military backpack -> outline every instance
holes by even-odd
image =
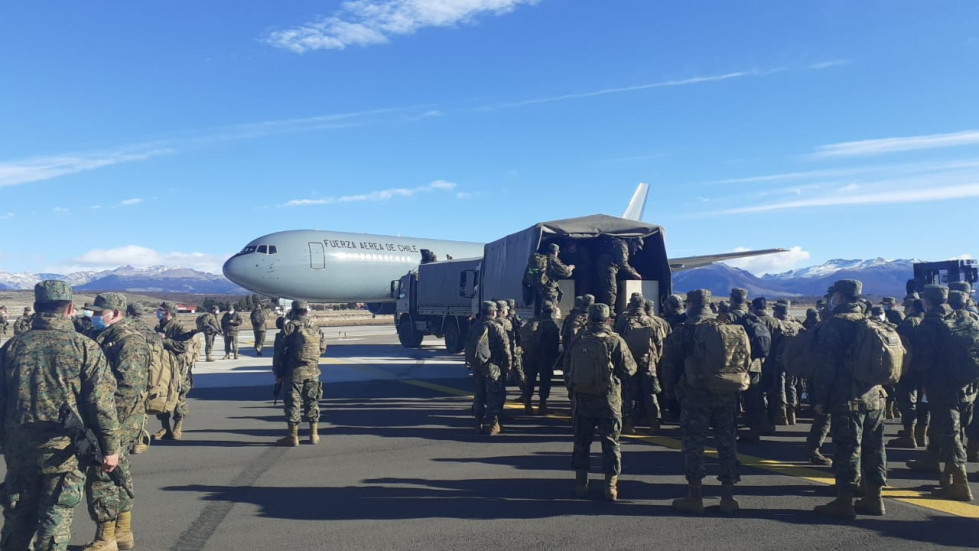
[[[608,348],[603,337],[607,336],[607,333],[588,333],[577,339],[571,349],[569,360],[569,372],[570,388],[573,392],[592,395],[605,395],[611,389],[613,366]]]
[[[319,359],[326,350],[327,343],[321,330],[309,320],[304,320],[295,324],[296,328],[291,337],[291,341],[289,348],[292,360],[297,364],[318,363]]]
[[[626,325],[625,325],[622,336],[634,358],[638,360],[645,358],[651,354],[653,346],[652,345],[656,330],[655,328],[643,323],[643,318],[640,316],[628,316]]]
[[[696,388],[720,395],[734,394],[748,389],[750,381],[749,370],[752,360],[748,334],[740,324],[725,324],[712,319],[697,324],[693,327],[692,344],[685,358],[684,372],[687,383]]]
[[[266,319],[264,311],[260,309],[256,309],[251,312],[250,317],[251,323],[255,326],[264,326],[266,322]]]
[[[524,324],[520,329],[520,341],[523,352],[523,356],[535,360],[539,358],[540,354],[539,332],[541,323],[539,319],[532,319]]]
[[[149,350],[150,362],[148,372],[147,394],[145,401],[145,410],[147,414],[155,415],[171,413],[175,410],[182,387],[185,371],[187,364],[183,359],[166,349],[161,338],[154,333],[141,333],[145,339]]]
[[[485,322],[473,327],[468,331],[464,352],[466,364],[469,369],[478,369],[489,363],[491,356],[491,351],[489,343],[489,329]]]
[[[942,348],[944,364],[952,381],[965,385],[979,380],[979,324],[973,316],[965,312],[956,312],[943,320],[944,330]]]
[[[751,358],[763,360],[767,358],[771,351],[772,337],[771,333],[767,326],[756,316],[752,314],[747,314],[740,317],[736,323],[740,324],[746,332],[750,345]]]
[[[534,253],[528,263],[523,279],[523,284],[527,287],[538,289],[546,286],[550,281],[547,275],[547,256],[539,253]]]
[[[894,385],[900,380],[906,358],[905,349],[895,327],[891,324],[874,319],[864,318],[854,321],[856,334],[853,346],[847,356],[854,380],[871,385]]]
[[[802,331],[796,336],[787,341],[782,351],[782,365],[787,375],[794,377],[810,378],[815,372],[819,355],[817,344],[817,333],[819,325],[811,329]]]

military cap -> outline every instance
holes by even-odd
[[[509,298],[511,299],[506,299],[509,309],[511,309],[511,310],[515,308],[515,299]]]
[[[72,301],[72,289],[66,282],[58,280],[45,280],[36,284],[34,289],[35,299],[35,303],[41,303],[55,301]]]
[[[544,301],[541,306],[542,311],[547,312],[554,312],[557,308],[557,307],[554,303],[554,302],[547,300],[549,301]]]
[[[583,306],[585,307],[589,307],[595,303],[595,296],[591,294],[587,294],[583,295]]]
[[[550,253],[554,254],[559,253],[560,249],[559,245],[555,243],[548,244],[547,251]]]
[[[818,299],[816,302],[816,306],[817,308],[821,308],[825,307],[826,302],[822,299]]]
[[[922,298],[930,301],[935,304],[943,304],[947,302],[949,292],[948,288],[940,285],[929,284],[925,286],[922,292]]]
[[[788,311],[789,305],[783,302],[778,302],[774,305],[773,310],[777,312],[783,312],[783,313]]]
[[[747,300],[748,290],[741,288],[732,288],[730,294],[730,298],[732,302],[743,302]],[[688,301],[689,299],[689,293],[688,295]]]
[[[126,311],[128,302],[126,296],[120,293],[105,293],[96,296],[92,304],[86,304],[84,308],[96,311],[113,310]]]
[[[884,315],[884,311],[882,307],[878,305],[879,306],[872,306],[870,310],[870,314],[875,317],[878,317]]]
[[[848,297],[859,297],[862,293],[862,282],[854,279],[843,279],[835,282],[831,288],[833,293],[839,292]]]
[[[886,305],[892,305],[892,306],[897,304],[896,299],[895,297],[885,297],[881,300],[881,304]]]
[[[711,292],[706,289],[698,289],[687,292],[686,301],[694,305],[703,306],[709,303],[711,299]]]
[[[141,316],[143,313],[143,308],[139,302],[135,302],[135,301],[128,304],[126,309],[127,315],[132,316]]]
[[[590,320],[599,322],[608,320],[610,316],[610,310],[607,305],[600,303],[590,305],[589,310],[589,318]]]
[[[481,305],[481,313],[486,314],[497,313],[497,304],[492,301],[484,301]]]
[[[912,292],[904,297],[904,302],[912,301],[915,300],[919,300],[920,298],[919,294],[916,292]]]
[[[648,311],[647,312],[651,313],[655,312],[655,303],[653,300],[647,299],[644,302],[644,309]]]
[[[296,311],[305,310],[309,308],[309,302],[302,300],[293,300],[291,305],[292,309]]]
[[[682,306],[683,302],[683,298],[676,294],[672,294],[665,298],[665,306],[670,306],[671,308],[678,309]]]
[[[170,312],[174,314],[178,314],[178,308],[176,303],[169,301],[165,301],[160,304],[159,308],[166,312]]]
[[[969,295],[962,291],[956,290],[951,290],[948,295],[948,303],[950,307],[956,310],[960,310],[967,307],[969,299]]]
[[[971,294],[972,290],[971,284],[969,282],[961,281],[952,281],[954,282],[949,282],[948,287],[950,291],[959,291],[963,292],[967,294]]]
[[[31,308],[29,307],[25,307],[24,309],[24,313],[27,314],[29,314],[31,312]]]
[[[812,316],[818,316],[818,311],[814,308],[807,308],[806,313],[807,317]]]
[[[583,305],[584,300],[582,296],[576,296],[574,302],[575,308],[581,308]]]
[[[507,301],[505,300],[500,300],[496,301],[498,311],[507,310],[509,309],[509,305]]]
[[[767,299],[763,297],[757,297],[751,301],[753,308],[757,310],[762,311],[767,310],[768,306]]]
[[[635,306],[642,306],[644,303],[644,299],[641,293],[635,292],[630,295],[629,304]]]
[[[781,298],[776,300],[776,304],[779,305],[783,305],[787,307],[791,306],[791,302],[789,299]]]

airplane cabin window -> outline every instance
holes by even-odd
[[[248,245],[238,254],[249,254],[255,252],[256,248],[255,246]]]
[[[258,253],[263,254],[268,254],[267,247],[266,245],[259,245],[257,251]]]
[[[277,247],[273,245],[269,245],[268,250],[268,254],[277,254]]]

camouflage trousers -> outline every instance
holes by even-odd
[[[283,387],[285,391],[283,401],[285,415],[288,423],[300,423],[303,415],[311,422],[318,422],[320,415],[320,407],[319,402],[323,396],[322,385],[317,374],[316,378],[294,377],[285,380]]]
[[[867,410],[864,406],[851,406],[847,403],[832,406],[831,413],[832,436],[835,449],[834,468],[837,491],[856,491],[862,479],[871,484],[886,486],[886,454],[884,444],[884,409]]]
[[[967,392],[962,388],[950,388],[943,386],[935,385],[928,388],[928,396],[932,418],[928,449],[938,454],[939,458],[948,465],[962,466],[966,464],[967,457],[963,439],[963,429],[969,426],[973,419],[975,395]]]
[[[546,360],[543,362],[528,357],[524,362],[523,368],[526,381],[523,393],[523,398],[526,399],[532,397],[539,377],[539,396],[541,401],[547,401],[550,395],[554,373],[554,359]]]
[[[925,394],[923,376],[913,373],[905,373],[896,387],[895,398],[902,417],[902,423],[905,431],[911,431],[916,424],[923,427],[930,424],[930,404],[924,400]]]
[[[85,475],[80,469],[75,469],[65,473],[43,474],[38,471],[36,463],[30,465],[11,460],[8,454],[7,468],[2,495],[4,523],[0,537],[0,549],[13,551],[27,550],[36,533],[34,551],[67,551],[70,535],[70,529],[74,509],[81,500],[84,491]]]
[[[205,345],[205,353],[206,357],[211,357],[215,340],[216,335],[212,333],[204,333]]]
[[[618,285],[617,279],[618,267],[611,267],[607,270],[601,271],[599,276],[596,280],[596,285],[597,289],[595,302],[608,305],[611,311],[615,311],[616,305]]]
[[[238,355],[238,333],[237,332],[233,333],[224,333],[224,349],[226,355]]]
[[[573,398],[573,428],[574,440],[571,465],[574,470],[590,470],[590,450],[597,428],[602,450],[603,473],[610,475],[619,475],[621,471],[621,454],[619,440],[622,426],[621,405],[617,400],[611,401],[606,397],[574,393]]]
[[[649,369],[640,364],[638,373],[622,381],[622,413],[623,417],[637,418],[641,415],[648,419],[661,419],[661,413],[657,395],[661,390],[658,379]]]
[[[705,451],[710,430],[713,427],[714,438],[718,454],[719,471],[718,478],[721,482],[737,483],[740,479],[740,463],[737,456],[736,438],[736,408],[729,406],[698,406],[682,404],[680,423],[682,445],[685,461],[685,476],[689,483],[702,480],[706,475]]]
[[[808,449],[810,452],[820,450],[830,432],[831,424],[831,415],[816,415],[815,413],[807,438]]]
[[[786,406],[798,407],[798,393],[797,389],[798,383],[798,378],[787,375],[784,369],[779,368],[774,375],[772,382],[772,387],[769,393],[769,404],[777,407]]]
[[[106,522],[116,520],[120,513],[132,511],[133,505],[133,500],[124,489],[116,485],[108,475],[99,468],[94,466],[87,469],[86,477],[85,494],[90,518],[96,522]],[[130,459],[128,448],[124,448],[119,455],[119,465],[115,468],[121,471],[132,487],[132,475]]]
[[[266,336],[266,330],[264,326],[260,327],[253,327],[254,337],[254,347],[256,351],[260,353],[264,347],[264,343]]]
[[[176,406],[172,416],[174,421],[177,423],[189,415],[189,406],[187,400],[187,396],[193,387],[193,377],[192,368],[188,368],[186,372],[179,392]],[[169,421],[172,415],[168,413],[158,414],[157,418],[162,421]]]
[[[505,380],[499,367],[493,364],[489,364],[473,371],[474,391],[474,399],[472,407],[473,416],[478,424],[489,425],[499,421],[505,399]]]

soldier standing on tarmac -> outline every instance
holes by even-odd
[[[477,434],[487,434],[494,436],[501,434],[500,418],[505,399],[505,377],[510,368],[511,358],[508,338],[502,326],[495,321],[497,314],[497,304],[491,301],[486,301],[481,304],[479,321],[470,328],[465,347],[467,366],[473,374],[474,392],[472,411],[475,418]]]
[[[254,346],[257,356],[262,356],[262,350],[264,346],[264,342],[266,337],[266,315],[264,310],[260,304],[256,304],[250,314],[250,321],[253,327],[254,339]]]
[[[157,311],[157,316],[159,323],[157,330],[163,340],[163,346],[176,356],[178,360],[189,364],[187,353],[195,334],[197,330],[185,331],[177,316],[178,307],[175,302],[163,301]],[[189,407],[187,401],[187,395],[193,386],[193,365],[185,365],[183,371],[185,375],[180,387],[177,404],[172,416],[174,423],[171,429],[171,414],[167,413],[156,415],[163,427],[153,435],[153,439],[178,440],[182,438],[183,419],[189,414]]]
[[[233,353],[233,359],[239,359],[238,344],[238,335],[239,329],[243,322],[240,314],[235,310],[235,306],[232,304],[227,312],[221,317],[221,326],[224,337],[225,353],[224,360],[231,359]]]
[[[299,445],[298,428],[304,412],[309,421],[310,433],[307,443],[316,445],[319,441],[318,422],[320,415],[319,401],[322,397],[322,383],[320,379],[319,359],[326,350],[327,343],[324,335],[308,316],[309,306],[306,301],[294,300],[292,304],[290,320],[284,322],[281,333],[280,346],[275,350],[273,363],[276,368],[275,375],[277,383],[282,383],[285,394],[283,402],[288,428],[288,435],[276,441],[276,445],[294,447]]]

